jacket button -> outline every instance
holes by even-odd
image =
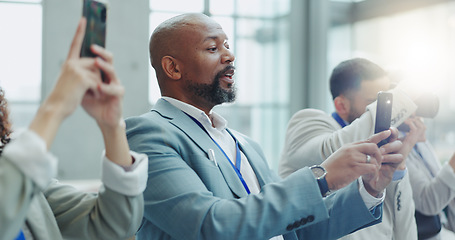
[[[302,218],[300,221],[300,225],[304,225],[308,222],[307,218]]]
[[[314,217],[315,216],[312,215],[308,216],[307,221],[309,222],[313,222],[314,221]]]
[[[287,231],[291,231],[293,229],[293,225],[291,224],[289,224],[286,228]]]
[[[300,221],[295,221],[293,225],[293,228],[298,228],[300,225]]]

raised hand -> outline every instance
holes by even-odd
[[[322,165],[327,171],[326,178],[330,190],[336,190],[346,186],[361,176],[369,174],[373,176],[377,176],[381,164],[383,160],[383,157],[376,143],[369,140],[345,145],[339,149],[323,162]],[[373,140],[380,139],[379,141],[386,138],[390,135],[390,131],[385,131],[372,136]]]
[[[98,66],[95,63],[95,59],[91,58],[80,58],[79,55],[84,35],[85,33],[86,21],[83,17],[79,22],[75,35],[73,38],[67,58],[64,63],[59,77],[52,91],[40,107],[35,117],[32,121],[29,128],[34,131],[43,138],[49,148],[62,121],[71,114],[72,114],[82,100],[87,91],[97,94],[99,82],[101,84],[101,79]]]
[[[426,127],[424,123],[423,122],[422,118],[418,117],[411,117],[407,119],[406,119],[404,123],[408,125],[410,130],[406,133],[405,137],[401,140],[403,143],[403,147],[398,151],[403,155],[404,159],[406,159],[408,155],[417,142],[422,142],[426,141]],[[403,170],[406,166],[404,160],[403,162],[399,168]]]
[[[383,158],[379,170],[377,174],[367,174],[362,176],[365,188],[372,196],[379,196],[387,186],[392,180],[394,173],[403,161],[404,160],[403,155],[399,152],[402,147],[402,142],[397,140],[398,136],[398,130],[395,128],[389,128],[391,129],[384,132],[390,132],[391,134],[390,143],[383,145],[380,149]],[[374,143],[379,143],[383,138],[377,134],[371,137],[368,141]]]
[[[95,60],[95,65],[104,72],[107,82],[98,82],[97,88],[95,92],[89,91],[85,93],[82,103],[83,108],[87,111],[87,113],[93,117],[101,127],[115,127],[122,121],[122,100],[124,92],[124,88],[120,83],[115,73],[113,65],[113,55],[101,47],[94,45],[90,49],[98,56]]]

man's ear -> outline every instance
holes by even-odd
[[[181,77],[180,67],[177,62],[176,59],[170,56],[164,56],[161,61],[161,63],[164,73],[170,78],[176,80],[180,79]]]
[[[334,100],[334,104],[336,112],[338,113],[341,118],[345,119],[349,115],[350,109],[351,108],[349,99],[347,98],[343,95],[338,95]]]

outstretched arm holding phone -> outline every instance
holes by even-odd
[[[79,55],[87,21],[82,17],[79,24],[61,73],[53,90],[40,107],[28,130],[6,145],[0,159],[0,220],[0,239],[13,239],[20,234],[30,235],[35,239],[124,239],[133,235],[139,226],[143,212],[143,202],[142,195],[147,179],[147,163],[146,156],[129,151],[125,135],[125,126],[122,116],[122,99],[124,90],[114,72],[112,54],[100,47],[94,45],[90,48],[99,58],[80,58]],[[78,191],[72,187],[63,185],[52,179],[55,175],[57,159],[48,151],[61,124],[81,104],[84,110],[95,119],[102,133],[106,149],[103,159],[102,176],[103,185],[97,194],[85,193]],[[100,73],[101,69],[109,79],[109,83],[102,82]]]

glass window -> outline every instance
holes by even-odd
[[[41,21],[42,17],[41,5],[33,4],[26,4],[4,3],[0,2],[0,31],[2,36],[0,40],[0,85],[5,89],[7,96],[10,101],[39,101],[40,97],[41,71],[41,55],[42,43],[41,39],[42,23]]]
[[[204,8],[204,0],[164,0],[166,1],[160,0],[150,0],[150,7],[152,11],[177,12],[182,12],[180,13],[189,12],[202,12]]]
[[[39,1],[17,1],[17,3],[10,1],[0,1],[0,41],[0,85],[5,91],[8,100],[11,113],[11,117],[15,127],[23,127],[27,125],[35,112],[41,97],[42,43],[42,7]]]
[[[254,0],[250,1],[230,0],[225,1],[205,0],[195,5],[204,7],[197,12],[210,12],[214,20],[222,26],[228,37],[230,46],[236,57],[235,64],[237,70],[235,76],[238,93],[235,103],[217,106],[215,110],[229,121],[229,127],[237,130],[253,138],[262,146],[271,167],[276,169],[281,152],[288,119],[289,93],[289,42],[287,29],[290,6],[290,0]],[[181,13],[181,11],[171,7],[167,4],[159,6],[163,1],[150,0],[151,8],[150,23],[151,33],[157,25],[166,19]],[[150,102],[154,104],[160,96],[154,70],[150,67]],[[196,12],[195,8],[184,11],[185,12]],[[178,5],[181,1],[173,1],[173,5]]]

